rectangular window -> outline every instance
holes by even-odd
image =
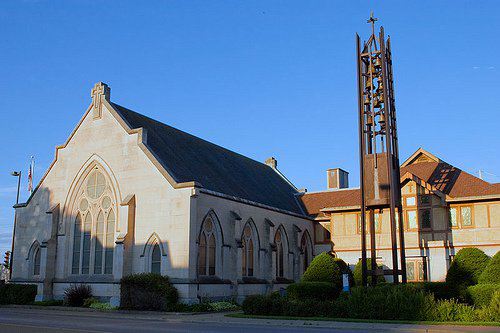
[[[423,259],[425,258],[420,258],[416,259],[407,259],[406,264],[407,278],[408,282],[421,282],[425,281],[424,261]]]
[[[430,229],[431,227],[431,209],[422,209],[424,210],[420,210],[421,214],[420,218],[421,224],[421,228],[424,229]]]
[[[375,232],[377,233],[381,233],[381,215],[379,213],[375,213],[377,214],[374,214],[375,224]]]
[[[331,233],[328,229],[329,224],[325,224],[318,223],[315,227],[315,237],[316,243],[326,243],[330,242],[331,237]]]
[[[461,212],[462,226],[468,227],[466,226],[472,226],[472,211],[470,206],[464,206],[466,207],[461,207]]]
[[[411,230],[412,229],[417,229],[417,211],[415,210],[409,210],[411,211],[407,211],[407,228]]]
[[[458,223],[457,208],[455,208],[451,207],[449,211],[449,219],[450,227],[454,228],[457,227],[458,227]]]
[[[416,198],[413,196],[409,197],[406,197],[405,202],[406,206],[415,206],[416,204]]]
[[[418,198],[420,199],[420,204],[423,205],[429,205],[431,203],[431,199],[430,195],[422,195]]]

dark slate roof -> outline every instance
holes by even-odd
[[[172,127],[116,104],[112,103],[114,107],[131,128],[144,128],[147,132],[147,140],[146,145],[177,183],[195,181],[207,189],[228,195],[270,206],[302,215],[304,214],[298,201],[295,196],[299,192],[275,171],[271,167]]]

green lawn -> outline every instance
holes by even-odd
[[[425,321],[390,320],[361,319],[343,318],[338,318],[316,317],[302,317],[280,316],[247,315],[240,313],[233,313],[225,315],[228,317],[241,318],[267,319],[286,320],[303,320],[326,321],[351,322],[372,323],[379,323],[402,324],[410,324],[433,325],[451,325],[474,326],[500,326],[500,322],[447,322]]]

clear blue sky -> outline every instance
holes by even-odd
[[[332,167],[342,167],[350,172],[351,186],[359,185],[354,33],[369,34],[367,20],[371,9],[392,37],[401,154],[404,159],[420,146],[468,172],[475,173],[480,169],[500,176],[500,99],[499,21],[500,1],[218,1],[27,1],[2,1],[0,5],[0,122],[2,129],[0,175],[0,253],[10,248],[16,181],[9,173],[21,169],[26,176],[30,156],[35,155],[37,164],[35,178],[37,182],[53,159],[55,146],[64,142],[90,103],[90,89],[96,81],[109,83],[113,101],[260,161],[272,155],[278,159],[280,169],[299,187],[312,191],[325,189],[325,169]],[[20,201],[27,199],[25,177]],[[499,176],[487,176],[490,182],[500,182]]]

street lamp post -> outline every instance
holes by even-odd
[[[9,267],[9,281],[12,277],[12,271],[14,252],[14,244],[16,228],[16,214],[15,212],[14,219],[13,234],[12,238],[11,251]],[[16,207],[19,203],[20,185],[22,172],[20,171],[14,171],[10,173],[12,174],[11,175],[18,178],[17,194],[16,199]]]
[[[14,171],[10,173],[12,174],[11,175],[15,177],[18,177],[17,196],[16,199],[16,206],[19,202],[20,185],[21,177],[22,172],[20,171]]]

